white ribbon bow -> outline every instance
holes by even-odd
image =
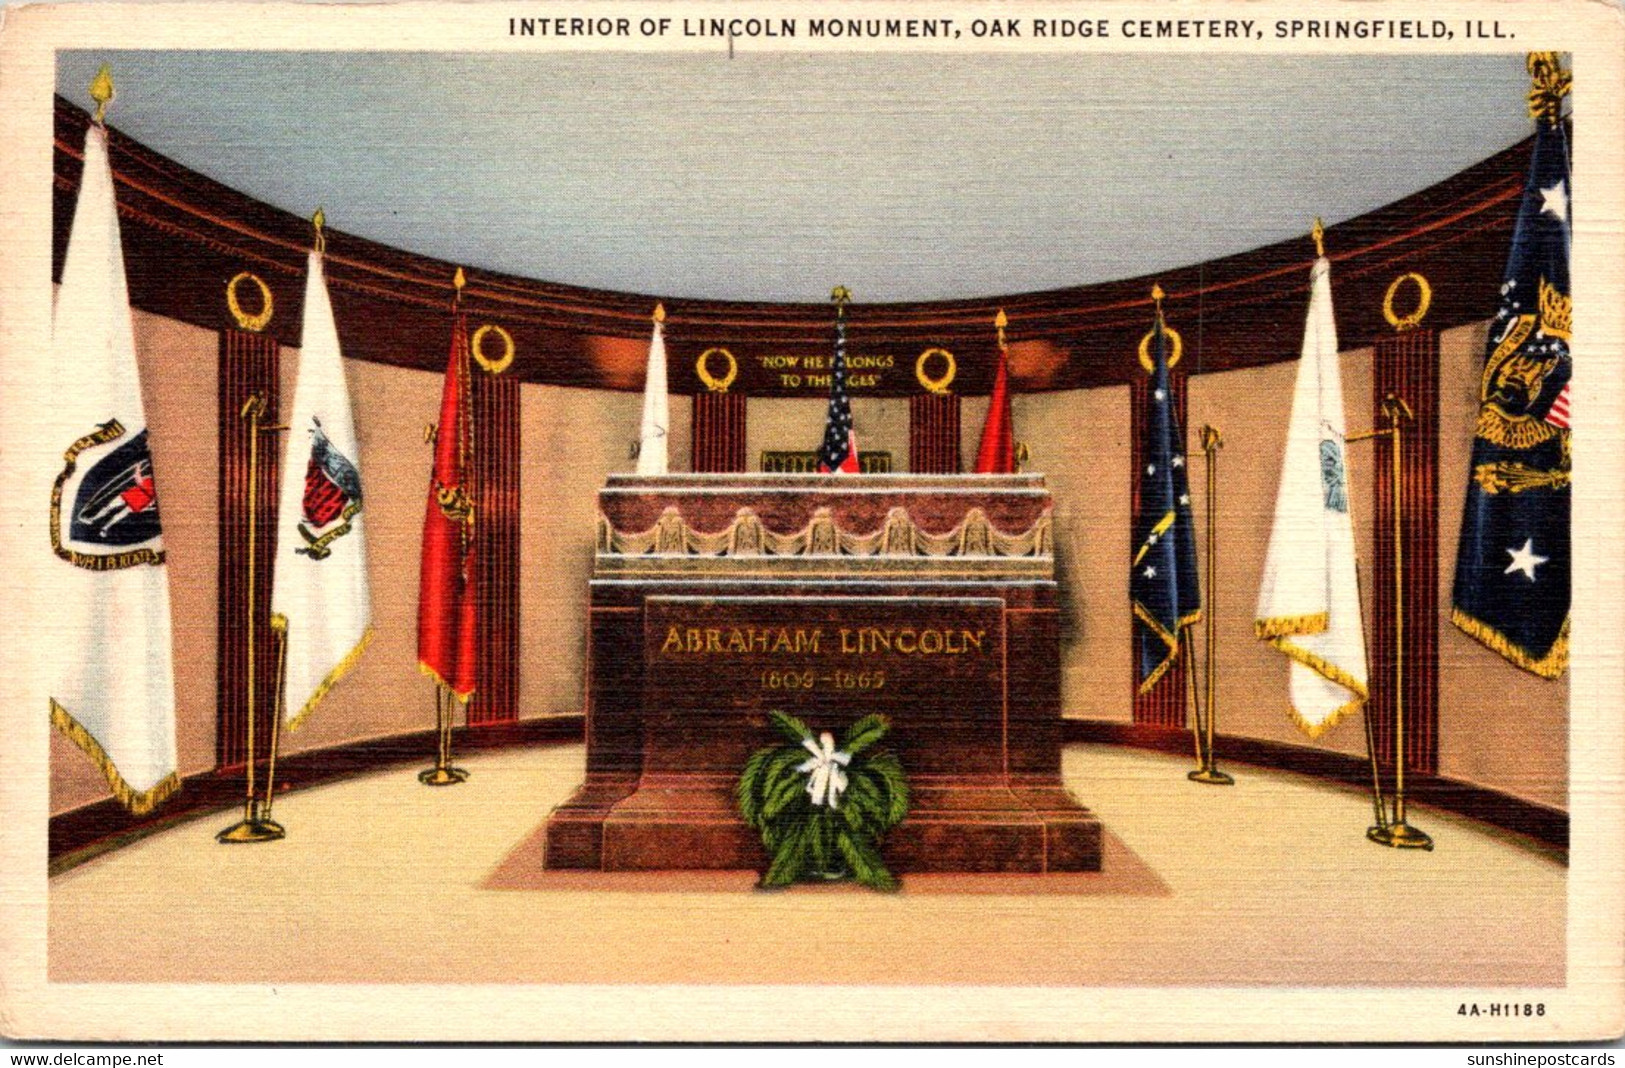
[[[831,809],[837,808],[839,795],[847,788],[847,777],[842,768],[850,763],[851,753],[836,750],[834,740],[830,733],[823,732],[816,743],[812,738],[803,739],[802,746],[814,755],[796,767],[796,771],[810,775],[806,788],[814,805],[822,806],[827,803]]]

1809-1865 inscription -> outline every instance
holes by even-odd
[[[996,758],[1005,702],[1003,604],[996,598],[903,597],[654,597],[647,599],[645,616],[646,712],[662,728],[705,737],[727,750],[747,750],[764,740],[752,731],[741,731],[742,721],[761,726],[766,709],[791,710],[816,730],[837,730],[864,713],[879,712],[893,717],[895,747],[930,766],[927,748],[973,743]]]

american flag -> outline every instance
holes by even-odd
[[[819,473],[857,473],[859,469],[858,453],[853,429],[850,402],[847,390],[845,353],[846,329],[844,305],[849,296],[844,287],[837,287],[832,296],[838,307],[829,404],[825,435],[819,451],[818,469]]]
[[[1560,391],[1554,399],[1549,410],[1544,418],[1547,423],[1563,429],[1571,429],[1569,404],[1570,390],[1570,383],[1565,383]]]

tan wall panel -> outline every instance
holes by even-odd
[[[1054,497],[1054,533],[1062,601],[1062,705],[1066,716],[1126,721],[1132,716],[1128,564],[1130,553],[1130,391],[1127,387],[1016,396],[1012,405],[1017,438],[1031,443],[1030,471],[1042,472]],[[980,438],[979,422],[970,436]]]
[[[628,452],[640,426],[642,399],[637,393],[610,393],[561,387],[525,385],[521,391],[522,448],[521,465],[520,649],[519,707],[522,718],[584,711],[587,586],[591,568],[598,492],[610,472],[626,472],[635,466]],[[692,410],[687,398],[675,398],[672,407],[672,469],[686,471]]]
[[[693,401],[689,396],[674,396],[669,398],[668,463],[670,472],[688,472],[692,470],[693,428]],[[522,450],[528,449],[528,442],[521,441]],[[639,418],[641,421],[641,396],[639,402]]]
[[[1439,569],[1440,773],[1548,805],[1567,808],[1569,680],[1547,681],[1518,668],[1458,630],[1449,620],[1456,552],[1467,487],[1472,435],[1479,399],[1479,387],[1487,325],[1445,331],[1440,338],[1441,439],[1439,457]]]
[[[974,471],[982,433],[991,400],[985,396],[965,396],[960,399],[961,433],[960,444],[961,470],[968,473]],[[1035,448],[1037,443],[1024,425],[1018,422],[1013,430],[1017,442],[1028,441],[1030,448]]]
[[[816,451],[822,443],[828,412],[828,397],[752,398],[747,403],[746,457],[748,471],[759,471],[762,451]],[[909,406],[907,397],[872,397],[854,396],[851,401],[854,430],[857,436],[860,455],[867,452],[891,452],[894,471],[907,471],[908,462],[909,430]]]
[[[218,436],[216,421],[218,336],[215,332],[137,311],[134,315],[134,333],[160,503],[170,587],[176,699],[178,764],[183,775],[207,770],[214,765],[216,689],[215,662]],[[51,731],[50,811],[59,812],[111,796],[102,774],[82,752],[57,731]]]

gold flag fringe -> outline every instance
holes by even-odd
[[[1323,633],[1329,625],[1329,614],[1324,612],[1288,617],[1273,617],[1254,620],[1255,637],[1266,640],[1289,636],[1305,636]]]
[[[1339,723],[1346,715],[1359,709],[1365,704],[1366,698],[1357,697],[1334,710],[1320,724],[1313,724],[1308,721],[1289,703],[1287,709],[1288,718],[1311,740],[1317,739]]]
[[[1311,739],[1316,739],[1328,731],[1350,713],[1360,708],[1369,698],[1368,687],[1340,668],[1310,651],[1292,643],[1290,639],[1324,633],[1329,625],[1329,613],[1321,612],[1295,616],[1254,619],[1255,635],[1291,659],[1305,666],[1356,695],[1353,699],[1335,709],[1318,724],[1309,722],[1289,701],[1288,718]]]
[[[1518,667],[1549,680],[1555,680],[1562,676],[1568,666],[1570,622],[1566,617],[1558,636],[1544,656],[1538,658],[1531,655],[1498,630],[1458,609],[1452,609],[1451,621],[1456,627],[1488,648],[1496,652]]]
[[[291,731],[299,729],[319,702],[323,699],[332,687],[352,670],[375,636],[375,629],[369,625],[358,642],[323,679],[311,696],[294,716],[287,720],[287,728]],[[286,635],[288,624],[287,616],[279,613],[271,617],[272,629]]]
[[[1309,738],[1314,739],[1328,731],[1350,712],[1356,710],[1369,699],[1368,686],[1340,668],[1310,651],[1294,644],[1284,635],[1268,639],[1270,645],[1291,659],[1313,670],[1324,678],[1341,686],[1357,696],[1335,709],[1319,724],[1311,724],[1289,702],[1289,717]],[[1255,626],[1261,624],[1273,621],[1255,621]]]
[[[182,785],[178,772],[172,772],[144,791],[137,791],[126,782],[109,756],[92,734],[55,700],[50,699],[51,723],[91,758],[105,777],[115,798],[134,815],[144,815],[178,791]]]
[[[1142,695],[1148,693],[1171,667],[1179,655],[1179,645],[1177,635],[1166,630],[1138,601],[1131,602],[1134,616],[1146,624],[1168,647],[1167,655],[1153,670],[1143,683],[1139,684],[1137,692]],[[1197,622],[1202,618],[1201,609],[1180,618],[1176,625],[1176,631]]]
[[[459,702],[465,704],[474,696],[475,691],[471,689],[466,695],[458,693],[441,675],[438,671],[420,660],[418,667],[422,674],[431,678]]]

